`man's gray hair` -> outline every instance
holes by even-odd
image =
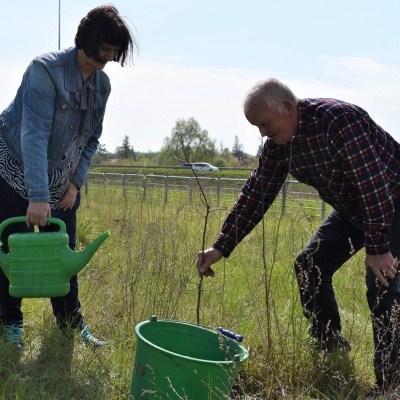
[[[297,107],[298,99],[287,85],[274,78],[262,78],[255,83],[247,92],[243,101],[243,109],[246,114],[252,106],[264,104],[268,107],[272,109],[280,112],[284,110],[284,102],[288,102]]]

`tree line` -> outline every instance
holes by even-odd
[[[96,153],[93,159],[93,164],[101,164],[114,163],[130,165],[135,164],[159,165],[168,166],[180,165],[185,162],[207,162],[218,167],[250,166],[254,165],[261,151],[261,145],[256,155],[251,155],[244,152],[244,148],[237,135],[234,138],[234,143],[231,149],[225,148],[222,144],[218,147],[215,140],[210,138],[207,130],[203,130],[198,122],[193,118],[189,118],[188,120],[182,119],[177,120],[170,136],[164,139],[162,149],[158,152],[136,152],[127,135],[124,136],[121,146],[117,147],[114,153],[110,153],[103,144],[99,145]]]

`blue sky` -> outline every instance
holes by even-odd
[[[126,134],[136,151],[160,151],[165,137],[170,136],[177,119],[195,118],[218,146],[231,148],[236,135],[247,153],[255,154],[261,141],[259,134],[244,118],[241,107],[242,98],[250,85],[261,76],[273,76],[287,83],[299,97],[334,97],[353,102],[366,109],[379,124],[400,141],[400,8],[397,0],[335,0],[229,0],[115,0],[111,3],[117,7],[139,39],[140,51],[134,58],[135,66],[122,68],[114,63],[106,66],[105,71],[111,78],[112,92],[107,109],[101,142],[110,151],[121,145]],[[1,86],[0,109],[6,107],[13,97],[26,67],[35,56],[58,48],[59,17],[59,0],[18,0],[4,5],[0,27],[2,42],[0,57]],[[72,46],[79,21],[89,10],[103,2],[87,0],[61,0],[60,48]]]

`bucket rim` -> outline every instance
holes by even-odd
[[[237,354],[233,355],[232,360],[224,360],[218,361],[201,359],[187,356],[177,353],[171,351],[157,345],[153,343],[144,337],[140,332],[140,328],[145,325],[152,323],[162,322],[167,323],[191,326],[195,327],[200,329],[207,330],[218,335],[218,332],[209,327],[188,322],[174,320],[160,319],[155,320],[149,320],[143,321],[139,323],[135,326],[135,332],[138,338],[139,338],[148,345],[166,354],[180,358],[206,364],[210,364],[214,365],[216,364],[227,365],[240,364],[247,360],[249,356],[249,349],[247,349],[239,343],[232,339],[227,337],[223,336],[226,340],[233,343],[238,346],[243,350],[243,354]]]

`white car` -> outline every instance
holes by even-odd
[[[196,172],[217,171],[219,171],[220,170],[216,167],[208,163],[192,163],[191,165],[192,169]],[[183,165],[186,167],[190,167],[190,164],[186,163]]]

